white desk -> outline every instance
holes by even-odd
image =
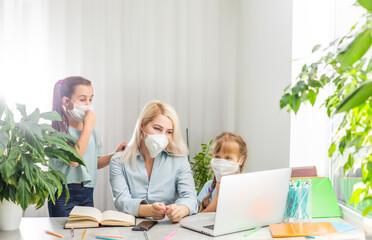
[[[65,229],[63,228],[67,218],[48,218],[44,217],[40,218],[23,218],[19,229],[14,231],[0,231],[0,240],[18,240],[41,239],[61,239],[45,233],[44,230],[48,230],[63,235],[65,239],[82,239],[82,235],[85,229],[75,229],[75,236],[72,238],[70,233],[70,229]],[[178,224],[173,224],[168,219],[161,221],[147,232],[149,240],[160,240],[176,229],[177,233],[169,240],[190,240],[199,239],[206,240],[219,239],[230,240],[239,239],[243,240],[252,239],[271,239],[271,235],[268,227],[265,227],[248,237],[242,237],[248,231],[245,231],[218,237],[211,237],[183,228]],[[89,240],[96,239],[89,235],[89,233],[95,233],[115,235],[121,235],[125,236],[124,240],[129,240],[134,239],[145,240],[143,232],[132,231],[130,227],[102,227],[98,228],[88,228],[84,239]],[[364,239],[364,234],[362,230],[358,229],[344,234],[322,239]],[[295,238],[276,238],[279,240],[287,240],[291,239],[296,240],[311,239],[300,237]],[[341,219],[328,219],[331,221],[345,222]],[[143,218],[137,218],[137,223],[143,220]]]

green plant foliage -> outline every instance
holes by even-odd
[[[370,97],[372,92],[372,85],[369,81],[372,77],[372,61],[371,54],[365,54],[371,50],[372,38],[371,34],[372,30],[372,17],[371,12],[367,12],[362,18],[361,22],[354,25],[351,29],[349,33],[340,39],[337,39],[322,50],[322,56],[316,61],[310,64],[305,64],[297,77],[297,82],[292,86],[287,87],[280,101],[280,108],[287,108],[288,112],[292,111],[296,114],[302,105],[308,102],[314,106],[317,96],[322,89],[326,87],[333,90],[326,100],[322,103],[321,107],[325,108],[330,119],[338,112],[344,112],[344,114],[339,116],[342,120],[338,127],[328,152],[330,157],[337,159],[345,159],[343,169],[346,176],[351,170],[360,168],[363,176],[363,182],[355,187],[349,203],[356,206],[361,202],[372,198],[372,102]],[[370,10],[372,1],[365,1],[359,0],[359,4]],[[363,210],[363,215],[367,215],[372,209],[368,206]],[[313,48],[313,52],[319,49],[319,44]],[[336,46],[336,51],[332,50]]]
[[[51,201],[55,202],[55,189],[58,188],[58,197],[62,193],[63,184],[66,191],[66,195],[69,196],[66,179],[62,173],[53,169],[49,165],[49,158],[55,158],[69,165],[71,160],[85,166],[85,164],[73,146],[77,141],[66,133],[57,131],[47,124],[39,124],[41,118],[47,120],[60,121],[61,119],[57,112],[52,112],[40,113],[39,108],[27,116],[25,105],[17,104],[17,110],[21,113],[22,118],[19,122],[15,122],[13,114],[7,106],[4,100],[0,98],[0,202],[4,199],[19,204],[24,211],[30,204],[36,204],[36,210],[44,205],[46,198],[50,195]]]
[[[213,141],[212,139],[208,144],[203,143],[201,144],[202,148],[202,151],[198,153],[198,154],[193,157],[194,161],[190,162],[193,173],[194,174],[195,188],[198,193],[201,190],[205,183],[213,178],[213,172],[210,167],[210,162],[212,158],[211,150],[211,146]]]

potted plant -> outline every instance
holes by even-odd
[[[372,85],[369,81],[372,77],[372,60],[371,56],[372,32],[372,0],[358,0],[356,5],[363,7],[367,10],[360,22],[354,25],[348,34],[334,41],[327,47],[323,49],[323,55],[319,60],[309,64],[305,64],[297,78],[297,82],[292,86],[287,87],[280,101],[280,108],[288,107],[288,111],[298,112],[300,106],[307,102],[314,106],[319,90],[326,87],[333,90],[322,105],[327,111],[329,117],[339,121],[337,130],[332,137],[333,141],[329,148],[329,157],[343,160],[343,173],[347,178],[351,170],[360,172],[361,176],[360,182],[354,185],[354,192],[346,201],[355,206],[362,203],[363,217],[372,211],[372,157],[372,102],[369,97],[372,93]],[[313,48],[313,52],[317,51],[322,46],[318,45]],[[336,51],[331,49],[336,46]],[[345,114],[336,114],[341,112]]]
[[[42,113],[37,109],[27,116],[25,105],[17,104],[17,109],[20,113],[22,117],[20,121],[15,122],[13,113],[8,107],[4,100],[0,98],[0,208],[0,230],[10,230],[18,228],[23,211],[31,204],[36,204],[36,209],[42,207],[49,195],[51,201],[55,202],[55,192],[57,188],[59,197],[63,189],[63,183],[68,198],[68,192],[67,183],[64,175],[60,172],[56,171],[49,167],[49,158],[55,158],[68,164],[72,161],[85,165],[74,146],[76,140],[66,133],[54,130],[49,124],[39,123],[40,119],[55,121],[62,120],[57,112],[48,112]],[[10,210],[10,206],[15,206],[19,210]],[[12,212],[9,216],[7,209]]]
[[[190,163],[192,167],[191,168],[193,172],[194,176],[195,186],[196,191],[199,193],[199,192],[207,181],[211,180],[213,176],[213,172],[210,167],[210,162],[212,158],[211,149],[211,145],[213,141],[212,139],[208,144],[202,143],[202,151],[198,153],[198,154],[193,157],[194,161],[191,161]]]

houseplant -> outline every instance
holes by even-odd
[[[202,148],[201,152],[200,152],[193,157],[194,161],[190,161],[192,172],[193,170],[195,184],[195,188],[198,193],[202,188],[207,181],[211,180],[213,176],[213,172],[210,167],[210,162],[212,158],[211,150],[211,146],[213,141],[212,139],[209,143],[203,143],[201,144]]]
[[[370,52],[372,41],[372,0],[358,0],[356,4],[368,10],[345,36],[332,42],[328,47],[324,48],[322,56],[319,60],[303,66],[295,84],[286,88],[285,92],[280,101],[280,108],[288,107],[288,111],[298,112],[300,106],[307,102],[314,106],[319,92],[322,88],[332,89],[331,93],[321,106],[327,109],[328,116],[338,122],[337,130],[332,137],[332,142],[329,148],[329,157],[336,159],[343,159],[343,171],[345,176],[358,169],[362,175],[362,181],[354,186],[354,190],[348,203],[356,206],[364,201],[363,212],[364,216],[372,211],[372,203],[368,201],[372,199],[372,102],[368,100],[372,85],[368,82],[372,76],[372,60]],[[313,48],[313,52],[318,51],[322,46],[318,45]],[[336,46],[336,51],[332,50]],[[344,114],[335,114],[342,112]]]
[[[77,142],[67,133],[55,131],[49,124],[39,123],[40,119],[55,121],[62,120],[57,112],[48,112],[42,113],[37,109],[27,116],[25,105],[17,104],[17,109],[22,116],[21,120],[16,122],[13,113],[8,107],[4,99],[0,99],[0,201],[3,202],[6,200],[20,205],[23,211],[31,204],[36,204],[36,210],[44,205],[46,199],[49,195],[51,201],[55,202],[55,192],[57,188],[59,197],[63,189],[63,184],[66,191],[67,200],[69,196],[66,180],[64,175],[60,172],[56,171],[49,167],[49,158],[56,158],[68,165],[72,161],[85,165],[78,153],[73,145]]]

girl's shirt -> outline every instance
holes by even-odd
[[[102,149],[101,144],[97,130],[94,128],[90,137],[88,143],[86,150],[84,154],[83,159],[87,167],[80,165],[73,167],[62,162],[56,159],[50,159],[50,164],[53,169],[61,171],[66,177],[67,183],[71,183],[82,182],[85,187],[89,187],[94,188],[96,184],[97,176],[97,167],[98,157],[102,157]],[[69,134],[77,140],[81,136],[81,131],[70,127],[68,128]]]
[[[132,167],[131,163],[123,163],[120,153],[113,156],[110,163],[110,182],[116,209],[138,217],[139,204],[151,204],[155,202],[162,202],[166,205],[173,204],[184,205],[188,207],[191,215],[196,213],[198,208],[196,196],[195,186],[191,169],[187,157],[176,157],[171,155],[165,150],[155,157],[151,174],[150,181],[149,181],[143,157],[137,152],[137,167]]]
[[[199,207],[201,203],[205,196],[207,196],[209,192],[209,187],[210,189],[213,181],[214,180],[209,180],[209,181],[205,183],[197,198]],[[206,200],[210,202],[211,202],[214,197],[215,197],[216,193],[216,187],[215,187],[212,192],[211,196]]]

